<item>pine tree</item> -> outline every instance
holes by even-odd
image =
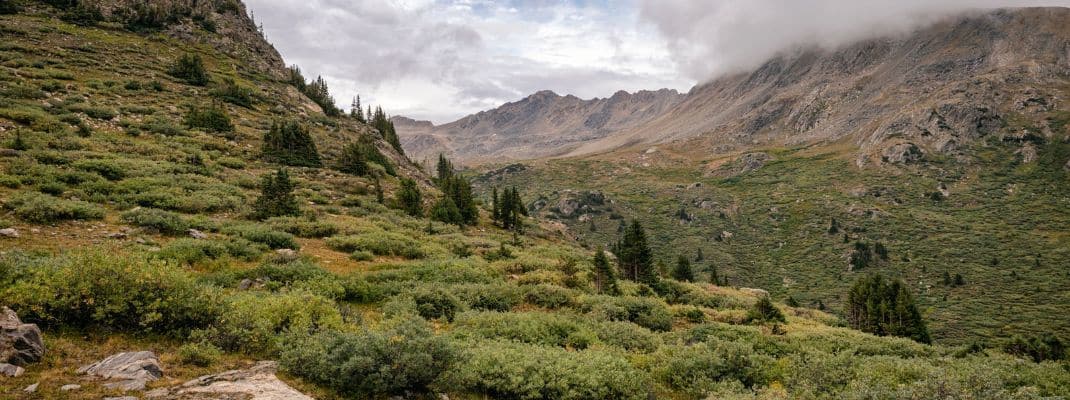
[[[384,191],[382,187],[380,178],[376,174],[374,183],[376,199],[377,203],[382,204],[384,203],[385,199]]]
[[[673,279],[684,282],[690,282],[694,281],[694,275],[692,270],[690,261],[684,255],[680,255],[672,272]]]
[[[205,86],[210,82],[210,78],[207,72],[202,57],[198,54],[188,53],[180,57],[173,66],[169,69],[168,73],[173,77],[184,80],[188,84],[196,86]]]
[[[898,280],[889,283],[882,276],[874,274],[859,279],[849,293],[846,312],[848,323],[852,328],[882,336],[896,336],[907,337],[923,343],[929,343],[931,339],[927,328],[905,284]]]
[[[271,129],[265,133],[261,151],[265,160],[291,166],[318,167],[322,164],[316,146],[307,128],[295,120],[280,121],[273,122]]]
[[[611,295],[617,295],[620,293],[618,284],[616,278],[616,274],[604,250],[599,248],[594,257],[593,261],[595,276],[595,283],[599,293]]]
[[[702,248],[698,248],[696,252],[695,261],[698,262],[704,261],[704,254]]]
[[[438,182],[444,182],[453,177],[453,165],[444,155],[440,153],[439,156],[436,169]]]
[[[645,232],[638,220],[633,220],[632,224],[627,229],[621,242],[618,257],[620,261],[620,265],[628,279],[645,284],[652,285],[657,284],[657,276],[654,268],[652,252],[648,245]]]
[[[267,174],[262,178],[261,187],[261,195],[255,202],[253,206],[254,210],[253,217],[259,220],[281,216],[298,215],[300,212],[296,199],[293,194],[294,186],[285,169],[280,169],[274,174]]]
[[[422,197],[415,181],[404,177],[401,181],[401,186],[396,196],[399,207],[411,216],[418,217],[422,216]]]
[[[710,266],[709,271],[710,269],[710,283],[716,285],[720,286],[721,285],[721,281],[716,266]]]
[[[350,117],[362,123],[366,122],[366,120],[363,113],[363,109],[361,105],[360,97],[358,94],[354,99],[351,105]]]
[[[373,117],[369,119],[371,125],[379,131],[383,138],[385,140],[399,153],[404,154],[400,141],[393,124],[389,119],[381,107],[377,107]]]
[[[783,314],[771,301],[768,296],[762,296],[747,314],[747,322],[757,322],[761,323],[776,322],[784,323],[786,320]]]
[[[350,143],[343,147],[342,152],[339,158],[337,169],[342,172],[358,176],[365,176],[370,172],[369,168],[363,147],[360,143]]]
[[[492,220],[495,223],[500,223],[501,217],[501,207],[499,203],[499,195],[497,187],[492,187]]]
[[[451,224],[463,225],[464,221],[460,211],[450,196],[443,196],[434,206],[431,211],[430,217],[433,220]]]

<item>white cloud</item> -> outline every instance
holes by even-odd
[[[652,26],[639,23],[637,9],[629,2],[626,7],[583,6],[565,2],[539,1],[496,2],[477,0],[434,1],[430,0],[354,1],[334,0],[246,0],[267,34],[288,62],[300,65],[308,78],[323,74],[340,105],[348,106],[351,97],[359,93],[365,103],[382,104],[389,113],[443,123],[545,89],[587,98],[608,96],[617,91],[669,87],[685,90],[695,82],[680,76],[669,53]]]
[[[773,0],[639,0],[642,19],[653,24],[667,41],[673,58],[679,65],[683,74],[699,81],[706,80],[721,74],[752,68],[782,51],[801,46],[819,45],[830,49],[864,39],[903,33],[957,13],[972,9],[987,9],[1001,7],[1049,6],[1069,6],[1069,0]]]

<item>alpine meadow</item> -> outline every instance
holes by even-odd
[[[0,399],[218,400],[345,399],[1070,399],[1070,3],[1005,1],[689,0],[560,1],[0,0]]]

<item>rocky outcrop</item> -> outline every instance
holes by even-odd
[[[3,228],[5,229],[0,229],[0,237],[9,238],[16,238],[21,237],[19,233],[16,229],[12,228]]]
[[[255,400],[311,400],[313,398],[299,392],[277,378],[277,363],[270,361],[263,361],[248,369],[227,371],[217,374],[203,376],[187,382],[177,387],[153,390],[145,393],[145,399],[174,400],[228,400],[232,399]]]
[[[9,308],[3,306],[0,310],[0,363],[6,363],[18,366],[22,366],[40,361],[44,354],[45,350],[40,329],[34,324],[23,324],[15,312]]]
[[[0,375],[10,377],[18,377],[22,375],[25,371],[23,368],[15,365],[4,363],[0,363]]]
[[[913,164],[922,160],[924,155],[921,149],[916,145],[912,143],[899,143],[887,147],[882,153],[882,161],[891,164]]]
[[[129,352],[116,354],[98,362],[80,368],[77,373],[103,378],[112,382],[103,384],[106,388],[126,390],[144,390],[147,383],[158,379],[163,376],[163,371],[155,354],[150,351],[141,351],[137,352]]]

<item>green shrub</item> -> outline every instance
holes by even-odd
[[[564,315],[540,312],[511,313],[493,312],[482,312],[480,313],[466,313],[461,315],[454,327],[458,335],[465,336],[474,335],[478,337],[490,339],[503,339],[532,344],[583,349],[597,342],[597,337],[590,329]]]
[[[443,319],[449,322],[452,322],[457,312],[463,308],[463,304],[454,295],[443,289],[439,288],[433,289],[424,289],[418,290],[410,295],[415,303],[417,313],[422,317],[429,320],[434,319]]]
[[[321,166],[321,160],[314,141],[307,127],[299,121],[295,120],[274,121],[269,131],[265,133],[261,150],[262,156],[266,161],[290,166],[317,167]]]
[[[527,344],[509,343],[479,342],[468,346],[466,357],[454,367],[449,369],[440,386],[452,391],[484,394],[492,398],[577,400],[582,399],[629,399],[640,400],[649,398],[649,378],[641,371],[632,366],[625,358],[612,353],[593,350],[575,351]]]
[[[329,237],[326,242],[327,246],[334,250],[349,253],[361,250],[368,251],[379,256],[396,256],[413,259],[425,258],[425,254],[416,240],[409,236],[391,232],[381,231],[376,231],[358,235]]]
[[[185,116],[185,124],[190,129],[201,129],[207,132],[222,133],[227,133],[234,132],[235,128],[225,108],[218,105],[213,104],[205,107],[195,105],[190,107]]]
[[[115,160],[109,159],[86,159],[79,160],[72,165],[73,168],[84,171],[95,173],[108,180],[115,181],[123,179],[127,175],[128,168]]]
[[[218,164],[227,168],[236,169],[238,170],[243,169],[246,167],[245,161],[239,158],[233,157],[224,157],[217,160]]]
[[[619,321],[599,321],[591,323],[593,329],[599,340],[608,345],[619,347],[629,351],[646,352],[654,352],[659,346],[658,337],[647,329],[631,322]]]
[[[3,297],[8,305],[17,310],[23,319],[51,326],[67,326],[80,328],[97,327],[138,332],[155,332],[181,337],[184,332],[209,325],[220,312],[220,304],[216,294],[208,288],[201,286],[185,271],[170,263],[152,260],[136,255],[97,251],[44,259],[25,277],[3,292]]]
[[[291,336],[283,351],[279,364],[291,373],[333,389],[353,398],[371,398],[383,395],[402,395],[410,392],[423,393],[445,372],[451,370],[458,356],[458,351],[446,338],[435,336],[426,322],[415,318],[391,322],[391,326],[384,331],[364,331],[357,333],[344,333],[332,332],[310,337]]]
[[[368,251],[362,250],[358,250],[351,253],[349,257],[351,260],[360,262],[365,261],[370,261],[375,259],[375,255]]]
[[[252,269],[243,272],[239,275],[241,278],[258,279],[267,282],[272,286],[291,286],[296,283],[310,281],[326,279],[336,279],[334,275],[323,269],[318,265],[308,260],[302,259],[282,263],[274,262],[270,262],[264,263]]]
[[[258,224],[244,224],[227,227],[223,229],[223,233],[228,235],[235,236],[257,243],[265,244],[272,249],[292,249],[296,250],[300,248],[293,235],[287,233],[274,230],[270,227]]]
[[[179,58],[173,66],[169,70],[169,74],[174,77],[186,81],[189,85],[200,86],[206,86],[210,81],[209,75],[205,68],[203,60],[201,56],[197,54],[188,53]]]
[[[180,215],[176,213],[162,210],[147,208],[139,208],[121,214],[123,221],[133,225],[154,230],[160,233],[170,235],[176,235],[185,234],[190,228],[190,224]]]
[[[167,118],[161,116],[153,116],[145,120],[139,129],[153,133],[168,136],[176,136],[185,135],[185,130],[175,124]]]
[[[213,345],[206,343],[188,343],[183,345],[178,349],[177,354],[179,363],[186,365],[190,365],[200,367],[207,367],[213,365],[218,361],[222,354],[221,350]]]
[[[211,94],[223,101],[243,107],[248,108],[252,108],[253,102],[253,90],[249,88],[238,85],[232,78],[224,78],[222,86],[212,91]]]
[[[786,322],[784,315],[771,301],[768,296],[762,296],[749,311],[746,318],[748,322],[756,322],[760,323],[773,322],[778,322],[782,323]]]
[[[667,306],[662,302],[655,299],[628,296],[622,297],[598,296],[590,296],[583,299],[581,306],[581,310],[598,318],[610,321],[629,321],[654,331],[670,331],[672,323],[672,316]]]
[[[338,226],[328,222],[315,221],[290,217],[277,217],[264,221],[275,229],[289,233],[302,238],[322,238],[331,236],[337,234],[339,230]]]
[[[543,284],[537,285],[526,287],[524,298],[526,302],[531,304],[549,309],[555,309],[570,306],[574,303],[572,290],[553,285]]]
[[[480,310],[495,311],[509,311],[522,303],[523,298],[521,289],[515,286],[504,284],[468,284],[466,285],[454,285],[450,287],[450,290],[471,308]]]
[[[266,246],[240,238],[233,238],[223,242],[212,240],[182,238],[171,241],[159,251],[155,253],[154,257],[171,261],[185,265],[192,265],[208,261],[221,259],[228,256],[243,260],[250,261],[254,260],[266,250]]]
[[[324,297],[308,293],[294,292],[269,295],[262,293],[240,293],[232,296],[226,300],[226,306],[217,323],[210,327],[193,333],[192,338],[206,341],[226,350],[268,355],[275,355],[280,349],[279,345],[286,333],[302,336],[313,335],[321,331],[339,329],[343,324],[341,316],[334,302]]]
[[[79,110],[83,112],[89,117],[102,120],[111,120],[115,118],[118,114],[114,109],[103,107],[83,107]]]
[[[736,381],[748,388],[765,383],[766,375],[761,366],[773,364],[772,358],[756,356],[753,349],[743,344],[716,340],[706,343],[700,343],[689,346],[666,347],[657,377],[669,387],[699,396],[704,396],[717,387],[727,381]]]
[[[66,200],[45,194],[26,192],[4,202],[5,207],[11,209],[17,217],[27,222],[43,224],[66,220],[85,219],[102,219],[105,211],[100,207],[87,202],[74,200]]]

